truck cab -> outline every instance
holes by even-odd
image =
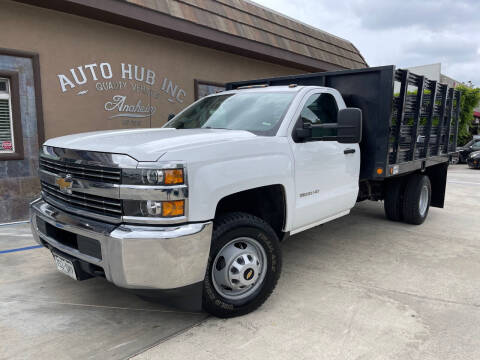
[[[188,131],[190,126],[222,131],[249,131],[248,138],[215,146],[216,153],[208,161],[214,169],[210,173],[218,173],[220,167],[226,166],[219,172],[228,176],[220,176],[218,187],[202,194],[206,197],[192,200],[207,205],[202,214],[211,211],[227,196],[244,191],[267,186],[280,185],[285,195],[285,217],[280,231],[294,233],[315,225],[325,220],[346,214],[355,203],[357,197],[360,163],[359,143],[344,144],[336,141],[337,116],[347,108],[341,96],[335,89],[311,86],[278,86],[274,87],[256,87],[229,91],[207,97],[196,103],[164,126]],[[199,153],[197,161],[202,163],[197,183],[194,173],[193,184],[199,183],[201,178],[205,179],[211,166],[205,163],[205,156]],[[333,126],[329,128],[314,128],[315,138],[300,138],[296,130],[321,125]],[[190,150],[183,148],[166,155],[173,157],[191,157]],[[204,123],[197,112],[211,115]],[[360,115],[357,121],[360,127],[361,121]],[[214,218],[215,213],[208,216]]]
[[[368,154],[374,141],[390,141],[389,127],[365,126],[365,121],[390,121],[382,118],[362,119],[362,113],[375,114],[371,108],[347,106],[344,96],[351,101],[351,96],[340,92],[339,87],[307,84],[302,77],[280,80],[288,84],[269,85],[269,81],[256,81],[252,84],[231,84],[228,91],[208,96],[195,102],[158,129],[117,130],[71,135],[49,140],[44,145],[40,160],[41,198],[32,203],[32,231],[37,241],[51,250],[58,269],[77,280],[98,276],[147,298],[165,297],[176,304],[184,303],[222,317],[238,316],[254,310],[264,302],[275,288],[282,266],[281,241],[293,234],[348,214],[358,200],[385,200],[387,218],[418,224],[424,222],[430,205],[443,206],[442,177],[448,165],[448,156],[440,152],[437,159],[414,159],[410,162],[387,163],[388,151],[365,158],[361,150],[361,143]],[[393,73],[393,68],[380,68],[380,71]],[[369,70],[360,70],[360,74],[370,74]],[[359,96],[373,96],[362,91]],[[378,158],[385,158],[383,165]]]

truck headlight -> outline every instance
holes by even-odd
[[[126,184],[137,185],[181,185],[185,183],[184,171],[183,168],[178,168],[174,169],[126,169],[122,170],[122,183]]]
[[[146,200],[138,201],[140,200],[123,200],[124,216],[147,217],[162,217],[166,218],[184,216],[185,214],[185,200],[166,201]]]
[[[162,170],[150,169],[145,169],[147,170],[142,170],[142,180],[143,184],[154,185],[163,184],[164,180],[164,171]]]

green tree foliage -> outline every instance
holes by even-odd
[[[469,133],[469,129],[473,121],[473,111],[475,107],[479,104],[480,100],[480,88],[471,88],[467,86],[463,85],[459,85],[456,89],[461,91],[460,117],[459,126],[458,141],[458,145],[463,145],[471,139],[471,134]]]

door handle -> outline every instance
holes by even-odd
[[[345,149],[344,152],[344,154],[351,154],[356,153],[354,152],[357,150],[353,149],[348,148],[350,149]]]

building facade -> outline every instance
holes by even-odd
[[[433,64],[429,64],[412,67],[410,67],[407,69],[416,74],[425,76],[429,79],[448,85],[450,87],[455,88],[462,83],[461,82],[450,77],[442,73],[441,63],[437,63]]]
[[[356,48],[349,42],[249,2],[241,0],[59,0],[44,1],[22,0],[2,0],[0,4],[0,132],[0,223],[24,219],[28,216],[28,203],[39,194],[39,182],[37,177],[39,148],[45,139],[69,134],[98,130],[163,126],[170,113],[176,113],[199,97],[222,89],[225,82],[262,77],[317,71],[336,70],[367,67],[366,62]]]
[[[474,118],[472,124],[472,129],[470,130],[473,135],[480,135],[480,107],[477,107],[473,112],[473,116]]]

